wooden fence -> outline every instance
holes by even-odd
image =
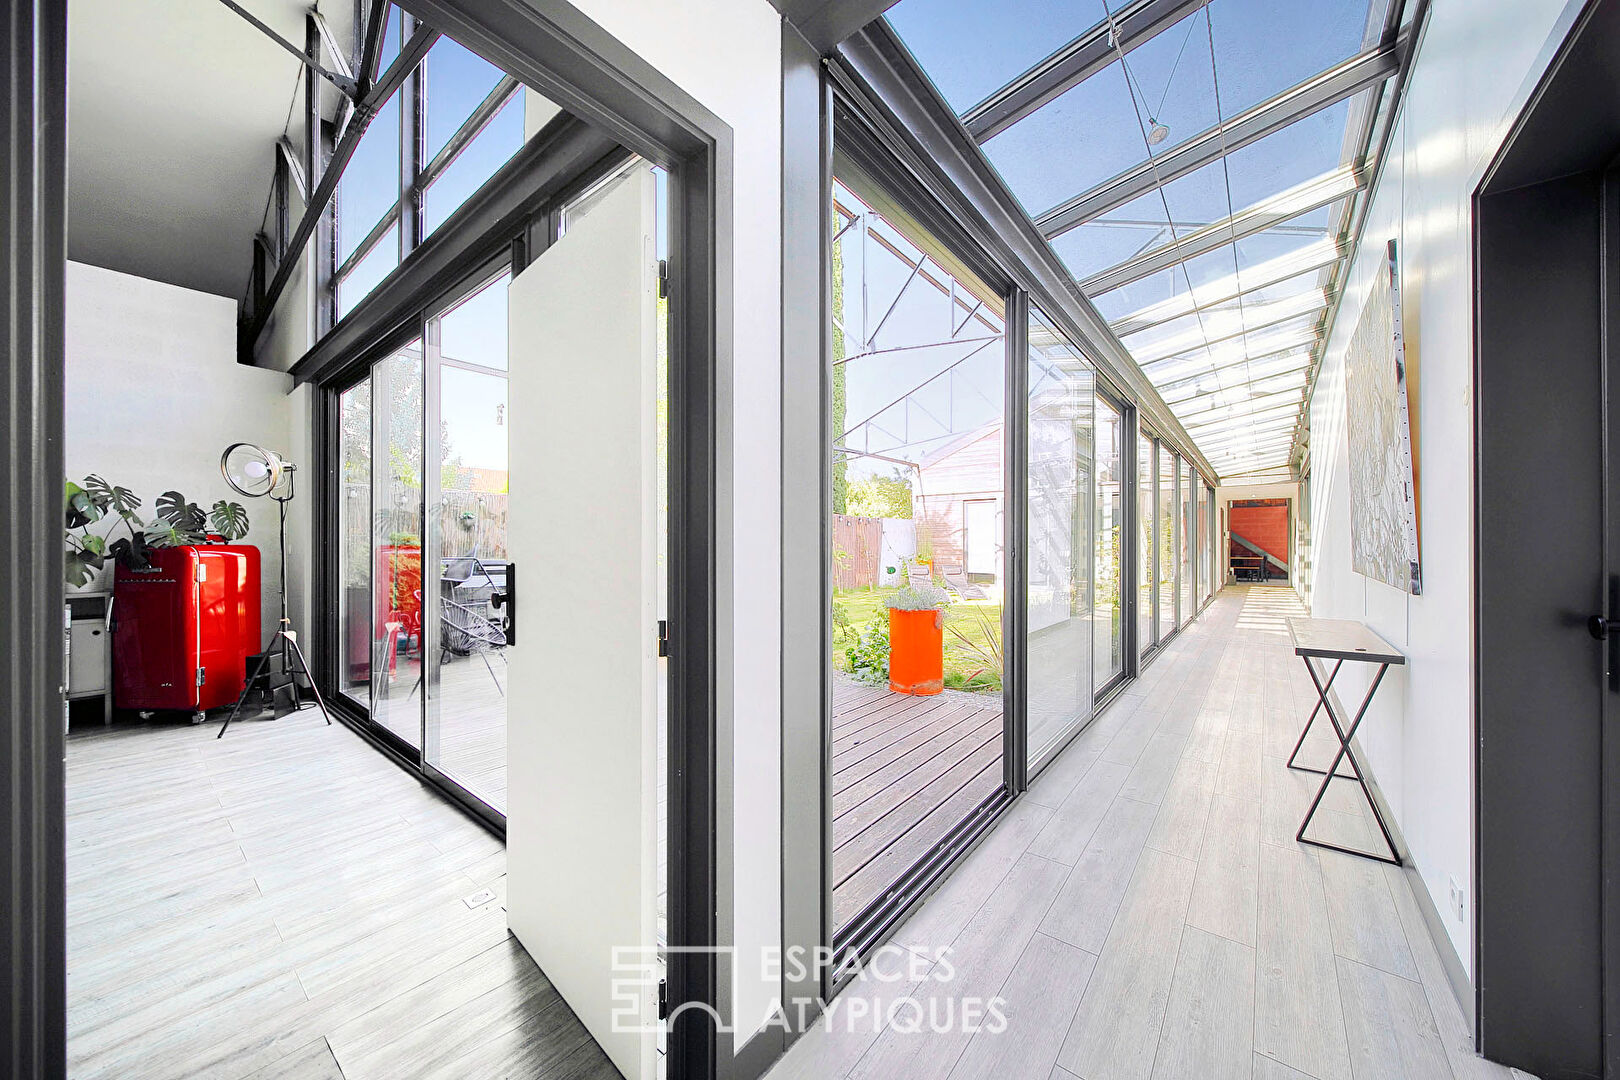
[[[881,518],[834,514],[832,523],[833,583],[835,589],[859,588],[878,585],[879,581],[883,526]]]

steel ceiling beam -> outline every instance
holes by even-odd
[[[1342,245],[1330,239],[1323,239],[1297,252],[1270,260],[1203,286],[1140,309],[1110,324],[1120,338],[1192,313],[1200,308],[1207,309],[1333,265],[1343,259],[1345,253]]]
[[[1285,128],[1399,72],[1404,45],[1392,41],[1359,54],[1195,136],[1156,157],[1151,157],[1034,218],[1044,235],[1054,236],[1123,206],[1159,187]]]
[[[1149,378],[1157,381],[1161,376],[1145,369],[1155,367],[1161,371],[1174,369],[1171,365],[1183,367],[1192,361],[1207,361],[1211,369],[1278,353],[1314,347],[1321,337],[1321,330],[1319,326],[1306,329],[1256,331],[1255,336],[1260,340],[1234,345],[1227,341],[1157,360],[1143,367]],[[1164,376],[1166,383],[1182,376]]]
[[[319,62],[318,53],[314,51],[306,53],[233,0],[220,0],[221,3],[299,60],[307,67],[339,89],[345,96],[356,100],[360,95],[359,86],[349,74],[331,71]],[[312,12],[314,18],[319,19],[319,15]]]
[[[1290,362],[1294,365],[1237,383],[1204,388],[1195,385],[1198,380],[1192,380],[1176,388],[1176,397],[1166,396],[1166,400],[1172,407],[1192,401],[1204,396],[1211,396],[1227,392],[1242,392],[1269,393],[1276,389],[1290,388],[1294,384],[1304,385],[1300,377],[1307,369],[1308,357],[1301,356]]]
[[[970,135],[982,144],[1115,61],[1121,51],[1127,53],[1203,6],[1206,0],[1133,0],[1108,19],[1096,25],[968,110],[961,118]]]
[[[277,140],[277,152],[287,169],[295,190],[301,200],[308,202],[308,187],[299,151],[294,148],[290,140],[285,135]]]
[[[246,340],[250,354],[300,259],[305,245],[313,234],[359,142],[375,113],[402,84],[421,62],[439,36],[439,32],[425,26],[415,32],[389,67],[356,105],[353,113],[324,168],[286,247],[286,256],[280,260],[273,279],[265,292],[263,309],[256,313]]]
[[[1298,400],[1290,403],[1265,405],[1246,413],[1241,412],[1229,413],[1200,422],[1195,418],[1185,423],[1195,439],[1201,438],[1208,439],[1221,434],[1254,434],[1268,430],[1270,425],[1285,426],[1291,423],[1299,406]]]
[[[1080,288],[1088,297],[1107,292],[1221,247],[1356,193],[1366,185],[1366,175],[1354,165],[1342,167],[1239,211],[1232,216],[1142,253],[1080,281]]]
[[[1236,320],[1209,320],[1217,324],[1210,333],[1201,322],[1193,330],[1171,335],[1162,340],[1139,348],[1127,347],[1143,366],[1179,357],[1190,357],[1212,346],[1315,314],[1319,316],[1331,301],[1324,289],[1319,287],[1294,297],[1262,304],[1255,304],[1239,314]],[[1227,322],[1236,322],[1230,326],[1218,325]]]
[[[1288,432],[1284,429],[1281,438],[1269,438],[1256,442],[1245,444],[1235,442],[1225,446],[1214,447],[1209,451],[1213,457],[1224,464],[1279,456],[1287,452],[1288,446],[1287,440]]]
[[[1247,419],[1281,408],[1285,405],[1297,408],[1301,398],[1302,386],[1266,392],[1255,392],[1242,401],[1227,404],[1215,403],[1201,409],[1185,411],[1180,413],[1184,423],[1208,425],[1226,419]],[[1196,403],[1197,399],[1182,404],[1189,405]]]

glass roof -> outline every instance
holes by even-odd
[[[885,16],[1071,273],[1210,461],[1224,477],[1290,466],[1309,384],[1344,272],[1352,225],[1359,215],[1381,107],[1397,66],[1388,47],[1403,0],[1007,0],[997,6],[963,0],[902,0]]]

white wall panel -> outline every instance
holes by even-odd
[[[1408,653],[1409,667],[1380,690],[1360,740],[1463,967],[1472,978],[1472,926],[1450,914],[1449,879],[1472,883],[1471,596],[1472,592],[1471,195],[1485,167],[1502,142],[1527,83],[1537,78],[1566,0],[1436,0],[1412,71],[1405,103],[1329,342],[1312,406],[1314,611],[1317,617],[1360,619]],[[1351,570],[1347,444],[1345,439],[1344,354],[1389,239],[1399,242],[1404,329],[1418,384],[1412,409],[1417,425],[1423,595],[1413,598]],[[1347,703],[1366,684],[1340,678]]]

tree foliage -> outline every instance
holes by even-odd
[[[858,516],[909,519],[913,518],[913,492],[911,479],[897,467],[891,475],[867,475],[848,483],[846,495],[846,513]]]

